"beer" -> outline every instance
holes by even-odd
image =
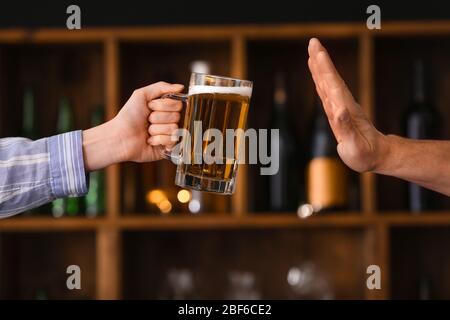
[[[234,180],[236,173],[239,148],[239,139],[233,134],[233,141],[228,141],[234,143],[234,156],[227,158],[227,138],[226,129],[240,129],[244,131],[251,93],[251,87],[228,87],[196,85],[190,87],[184,124],[184,128],[189,132],[189,136],[183,144],[183,150],[190,153],[190,163],[182,163],[177,170],[177,184],[195,189],[224,193],[232,193],[234,189]],[[208,153],[208,145],[216,140],[209,135],[208,129],[216,129],[220,131],[223,139],[218,150],[213,155],[215,159],[212,163],[204,158]],[[219,154],[221,149],[223,155]]]

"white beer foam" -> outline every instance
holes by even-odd
[[[199,85],[189,86],[189,95],[200,94],[204,93],[213,94],[217,93],[222,94],[236,94],[249,97],[250,99],[252,92],[252,88],[250,87],[229,87],[215,86]]]

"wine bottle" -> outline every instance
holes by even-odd
[[[52,202],[52,213],[54,217],[61,217],[65,215],[70,216],[75,216],[79,214],[80,206],[79,199],[75,197],[66,197],[68,198],[57,199]],[[73,120],[73,114],[71,106],[69,100],[66,98],[61,98],[58,109],[57,128],[57,134],[65,133],[70,131],[74,129]]]
[[[292,129],[288,120],[286,82],[284,73],[277,73],[275,77],[274,96],[271,128],[280,130],[278,138],[271,136],[270,145],[270,150],[277,150],[279,155],[279,169],[277,173],[269,176],[269,186],[270,210],[275,211],[294,211],[297,205],[297,200],[294,193],[297,189],[294,184],[296,179],[293,162],[297,161],[294,155],[296,147],[295,137],[295,133]]]
[[[437,112],[433,105],[429,99],[430,96],[427,91],[427,80],[425,66],[423,60],[416,60],[413,65],[412,92],[412,101],[406,111],[405,118],[405,133],[407,137],[414,139],[432,139],[437,137],[438,133],[438,117]],[[431,192],[428,190],[412,183],[408,183],[408,207],[411,212],[416,213],[432,209]]]
[[[347,169],[338,156],[336,146],[336,142],[319,99],[317,100],[312,134],[311,153],[311,157],[307,167],[307,201],[312,207],[314,212],[334,211],[346,209],[349,201],[348,174]]]
[[[86,216],[91,217],[96,217],[101,214],[105,212],[105,179],[103,170],[97,170],[90,173],[90,179],[89,190],[88,194],[84,197],[85,203],[86,212]],[[103,123],[104,117],[103,110],[102,106],[98,106],[93,112],[91,118],[91,127],[97,126]]]

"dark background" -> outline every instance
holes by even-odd
[[[76,4],[81,7],[82,15],[82,26],[139,25],[195,24],[254,23],[348,21],[364,22],[367,18],[366,9],[369,4],[376,4],[381,7],[382,21],[397,20],[434,20],[450,18],[450,5],[448,0],[406,1],[366,1],[348,0],[344,1],[296,0],[225,1],[187,0],[152,0],[140,1],[136,0],[118,1],[39,1],[1,0],[0,5],[0,27],[58,27],[65,26],[67,16],[66,11],[67,5]]]

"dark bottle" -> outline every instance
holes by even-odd
[[[406,111],[405,118],[405,132],[408,137],[414,139],[430,139],[437,138],[438,132],[438,128],[437,113],[432,103],[430,102],[427,87],[427,80],[425,66],[423,60],[415,60],[413,66],[412,97],[412,101],[409,107]],[[416,213],[432,209],[431,192],[413,183],[408,183],[408,206],[410,211]]]
[[[295,156],[296,145],[295,134],[290,125],[287,107],[287,99],[285,75],[279,72],[275,78],[274,97],[271,129],[279,129],[279,140],[271,136],[270,143],[270,150],[278,150],[279,156],[279,169],[277,173],[269,176],[269,191],[270,189],[269,199],[270,210],[275,211],[294,211],[298,204],[297,189],[296,185],[298,178],[295,172],[295,163],[297,160]]]
[[[79,198],[73,197],[66,197],[68,198],[57,199],[52,202],[52,213],[54,217],[61,217],[65,215],[70,216],[75,216],[79,214],[80,208],[80,203]],[[66,98],[61,98],[58,109],[57,128],[57,134],[65,133],[70,131],[74,129],[73,120],[73,114],[71,106],[69,100]]]
[[[90,177],[89,190],[88,194],[84,198],[85,202],[86,216],[91,217],[96,217],[104,213],[105,209],[105,179],[103,170],[98,170],[90,173]],[[101,105],[93,111],[91,121],[91,127],[97,126],[103,123],[104,118],[103,109]]]
[[[333,211],[343,210],[348,208],[349,200],[349,191],[348,174],[347,169],[338,156],[336,146],[336,141],[330,127],[321,103],[317,98],[314,120],[313,124],[310,159],[307,165],[306,181],[307,202],[311,205],[314,212]]]

